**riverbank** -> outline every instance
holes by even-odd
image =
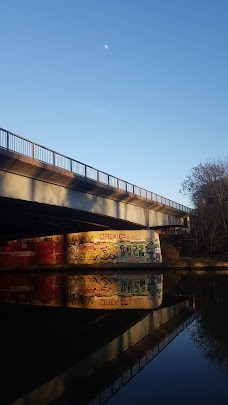
[[[113,263],[91,264],[63,265],[39,265],[17,266],[10,266],[0,267],[0,273],[13,272],[21,273],[40,272],[69,272],[73,273],[82,272],[106,271],[110,270],[123,271],[153,271],[186,270],[199,273],[206,272],[216,271],[216,272],[228,274],[228,261],[193,259],[189,258],[187,259],[182,259],[171,261],[165,261],[161,263]]]

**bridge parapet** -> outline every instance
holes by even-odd
[[[153,208],[158,204],[161,210],[161,204],[167,208],[176,210],[188,214],[192,213],[192,209],[140,187],[92,167],[76,160],[63,155],[57,152],[11,132],[0,127],[0,149],[18,154],[33,160],[37,162],[41,162],[48,166],[62,170],[66,172],[70,172],[79,178],[98,184],[102,187],[107,186],[112,189],[123,193],[132,194],[137,198],[141,198],[149,201]]]

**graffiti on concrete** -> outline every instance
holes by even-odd
[[[117,263],[142,263],[161,262],[162,260],[159,236],[152,230],[142,230],[138,231],[131,231],[119,233],[115,231],[95,232],[88,232],[84,234],[73,235],[69,235],[68,241],[67,258],[67,262],[70,264],[87,263],[87,264],[108,262]]]
[[[154,230],[125,231],[119,232],[110,230],[106,231],[87,232],[62,235],[56,235],[45,237],[7,241],[0,244],[0,266],[23,265],[23,266],[41,264],[68,264],[75,265],[80,264],[113,263],[151,263],[156,262],[158,263],[162,261],[159,236]]]

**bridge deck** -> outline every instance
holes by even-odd
[[[105,197],[115,200],[134,205],[176,216],[183,217],[186,207],[180,206],[182,209],[177,208],[140,196],[106,184],[89,179],[71,172],[33,159],[4,149],[0,149],[0,168],[4,170],[51,183],[74,189],[75,190]]]

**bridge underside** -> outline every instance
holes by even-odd
[[[27,237],[41,236],[65,233],[91,231],[111,229],[147,229],[137,224],[118,219],[96,214],[68,208],[54,206],[26,201],[7,198],[0,198],[0,240],[6,240]]]
[[[147,227],[134,223],[106,216],[68,208],[54,206],[32,202],[7,198],[0,198],[0,240],[19,239],[25,237],[43,236],[56,234],[82,232],[90,231],[114,229],[125,230],[131,230],[148,229]],[[158,231],[163,230],[168,231],[170,226],[153,227],[153,229]]]

